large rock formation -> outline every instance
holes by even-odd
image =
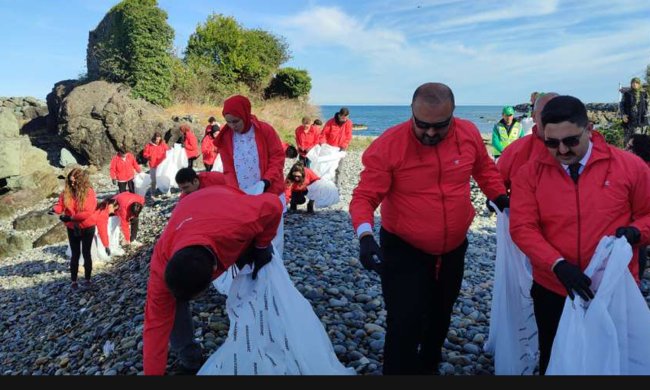
[[[12,112],[5,108],[0,108],[0,179],[4,179],[2,191],[4,195],[0,196],[0,218],[11,215],[17,209],[29,206],[58,191],[59,184],[55,170],[48,164],[46,152],[32,146],[28,136],[20,136],[17,119]]]
[[[76,80],[64,80],[56,83],[55,84],[52,90],[46,97],[47,107],[50,114],[47,119],[47,129],[52,133],[58,133],[58,127],[57,122],[59,115],[61,106],[64,98],[71,92],[73,88],[80,83]]]
[[[60,135],[64,138],[74,152],[78,153],[94,165],[101,166],[108,165],[118,146],[124,144],[129,152],[136,154],[140,153],[155,131],[161,132],[167,140],[177,138],[179,124],[167,118],[163,109],[140,99],[134,99],[129,96],[130,88],[122,84],[115,84],[102,81],[95,81],[87,84],[76,86],[62,101],[58,117],[58,127]],[[190,124],[197,136],[203,134],[199,124]]]

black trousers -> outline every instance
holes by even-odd
[[[213,164],[208,164],[204,163],[205,170],[206,172],[210,172],[212,170]]]
[[[92,269],[91,248],[92,243],[95,232],[95,226],[83,229],[73,229],[67,228],[67,232],[71,251],[71,262],[70,264],[71,280],[76,282],[78,274],[79,260],[82,253],[83,253],[84,263],[84,274],[86,281],[91,278]]]
[[[130,235],[131,241],[133,241],[137,240],[137,236],[139,228],[139,219],[140,218],[136,217],[131,219],[130,224]]]
[[[559,295],[547,289],[534,281],[531,290],[531,296],[533,300],[534,312],[538,329],[538,338],[540,354],[540,375],[544,375],[549,363],[551,351],[554,339],[565,303],[566,297]]]
[[[198,157],[194,157],[192,158],[188,158],[188,166],[189,168],[193,168],[194,166],[194,162],[197,158]]]
[[[638,258],[639,262],[639,279],[642,279],[647,265],[647,256],[648,246],[641,246],[643,247],[639,247],[639,254]]]
[[[464,270],[464,259],[468,244],[467,239],[457,248],[445,254],[437,256],[426,253],[412,246],[396,235],[389,232],[382,227],[380,231],[381,249],[384,261],[384,270],[381,276],[382,287],[387,313],[387,331],[385,339],[383,373],[387,375],[404,374],[421,374],[430,375],[436,373],[441,357],[441,350],[449,328],[453,306],[459,294]]]
[[[132,180],[125,182],[118,182],[118,193],[126,192],[128,186],[128,192],[135,193],[134,185],[134,181]]]

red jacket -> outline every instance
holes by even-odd
[[[144,206],[145,201],[144,197],[134,193],[127,192],[123,192],[112,197],[115,199],[119,205],[119,208],[115,211],[115,215],[119,217],[121,229],[124,236],[126,242],[129,243],[130,241],[130,226],[129,222],[133,214],[129,211],[129,207],[134,203],[139,203]]]
[[[267,179],[270,183],[270,187],[265,191],[278,195],[282,194],[284,190],[284,176],[283,171],[284,167],[285,155],[280,138],[275,130],[270,124],[254,119],[251,120],[255,130],[255,136],[259,157],[259,166],[261,174],[261,179]],[[215,144],[218,149],[221,156],[225,176],[227,184],[239,188],[234,165],[233,152],[233,137],[234,131],[226,124],[220,132],[215,140]]]
[[[584,270],[590,261],[602,236],[613,235],[618,227],[632,225],[641,231],[641,244],[647,243],[650,238],[650,203],[647,198],[650,193],[650,169],[639,159],[628,153],[606,144],[602,136],[592,136],[593,148],[589,159],[576,184],[550,153],[539,155],[521,168],[512,181],[513,188],[511,201],[510,230],[513,241],[530,259],[533,269],[533,279],[542,286],[565,297],[567,292],[550,267],[561,257]],[[637,249],[629,265],[633,276],[638,280]]]
[[[109,169],[111,179],[116,180],[122,182],[133,180],[135,175],[134,171],[140,173],[141,169],[139,165],[136,161],[134,157],[131,153],[126,153],[124,159],[117,155],[112,158]]]
[[[161,140],[160,144],[156,144],[152,142],[147,143],[143,151],[143,157],[148,160],[149,167],[153,169],[157,167],[166,157],[166,153],[169,147],[165,142]]]
[[[216,159],[218,152],[218,150],[214,144],[214,140],[211,136],[206,134],[201,142],[201,148],[203,159],[204,164],[213,165]]]
[[[410,120],[388,129],[367,148],[362,157],[364,169],[361,173],[359,184],[354,190],[349,208],[355,232],[362,223],[373,225],[375,209],[381,204],[381,224],[385,229],[406,241],[411,245],[427,253],[438,255],[446,253],[458,247],[464,240],[475,213],[470,197],[470,180],[472,176],[489,199],[495,199],[498,195],[505,194],[505,188],[496,166],[488,154],[478,129],[469,121],[454,117],[447,135],[437,146],[427,146],[420,143],[413,133]]]
[[[86,197],[83,208],[78,208],[77,199],[71,199],[68,205],[65,204],[64,199],[64,193],[60,194],[57,204],[54,205],[53,209],[54,213],[67,215],[72,218],[72,222],[66,222],[65,224],[67,228],[73,229],[75,224],[78,224],[80,228],[88,228],[96,225],[94,214],[97,204],[96,194],[92,188],[89,188],[86,194]]]
[[[198,157],[199,151],[198,142],[196,137],[191,130],[187,130],[189,131],[184,132],[184,138],[183,142],[186,154],[188,158],[193,158]]]
[[[199,190],[208,187],[216,185],[226,185],[226,180],[224,174],[220,172],[201,172],[197,174],[199,181]],[[183,198],[190,194],[180,193],[179,200]]]
[[[193,194],[193,202],[179,202],[173,211],[168,223],[155,246],[151,260],[146,302],[143,337],[144,349],[144,375],[163,375],[167,364],[168,344],[174,322],[176,301],[166,286],[164,279],[165,268],[173,254],[182,248],[193,245],[203,245],[209,247],[218,258],[218,267],[213,276],[213,280],[224,272],[252,244],[261,247],[269,246],[276,233],[282,216],[282,206],[277,195],[267,193],[255,196],[244,194],[241,190],[227,186],[213,186]],[[228,207],[204,207],[208,204],[228,205]]]
[[[335,118],[332,118],[327,121],[322,130],[319,137],[319,143],[326,143],[333,146],[347,149],[352,138],[352,122],[349,118],[343,125],[337,125]]]
[[[311,148],[317,144],[320,137],[320,133],[317,126],[311,125],[307,131],[304,130],[304,126],[300,125],[295,129],[295,133],[296,145],[298,149],[300,155],[304,157]]]
[[[506,187],[509,194],[511,189],[511,183],[512,179],[520,168],[527,162],[535,158],[541,153],[549,153],[542,140],[536,135],[537,129],[536,125],[532,128],[532,133],[516,140],[504,149],[496,164],[503,178]]]
[[[307,188],[307,186],[320,179],[320,178],[314,171],[309,168],[305,168],[305,179],[301,186],[297,183],[287,180],[285,183],[285,191],[286,203],[290,202],[291,196],[292,191],[305,191]]]

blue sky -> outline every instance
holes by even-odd
[[[531,91],[555,91],[576,96],[586,102],[608,102],[618,100],[618,84],[628,85],[631,77],[643,76],[650,61],[650,0],[584,0],[567,1],[551,0],[485,1],[443,0],[310,0],[306,1],[230,0],[159,0],[159,6],[169,14],[169,23],[176,31],[175,46],[181,54],[194,28],[214,12],[235,17],[244,27],[264,29],[286,37],[293,57],[286,65],[308,70],[312,78],[311,102],[315,104],[409,104],[413,90],[420,84],[430,81],[445,82],[455,91],[457,104],[513,104],[527,101]],[[76,77],[85,72],[85,57],[88,34],[118,0],[0,0],[0,54],[0,96],[34,96],[43,99],[57,81]]]

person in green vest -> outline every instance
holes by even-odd
[[[504,106],[502,112],[502,119],[494,125],[492,136],[493,156],[496,161],[507,146],[524,135],[524,130],[520,122],[514,119],[514,108],[511,106]]]

